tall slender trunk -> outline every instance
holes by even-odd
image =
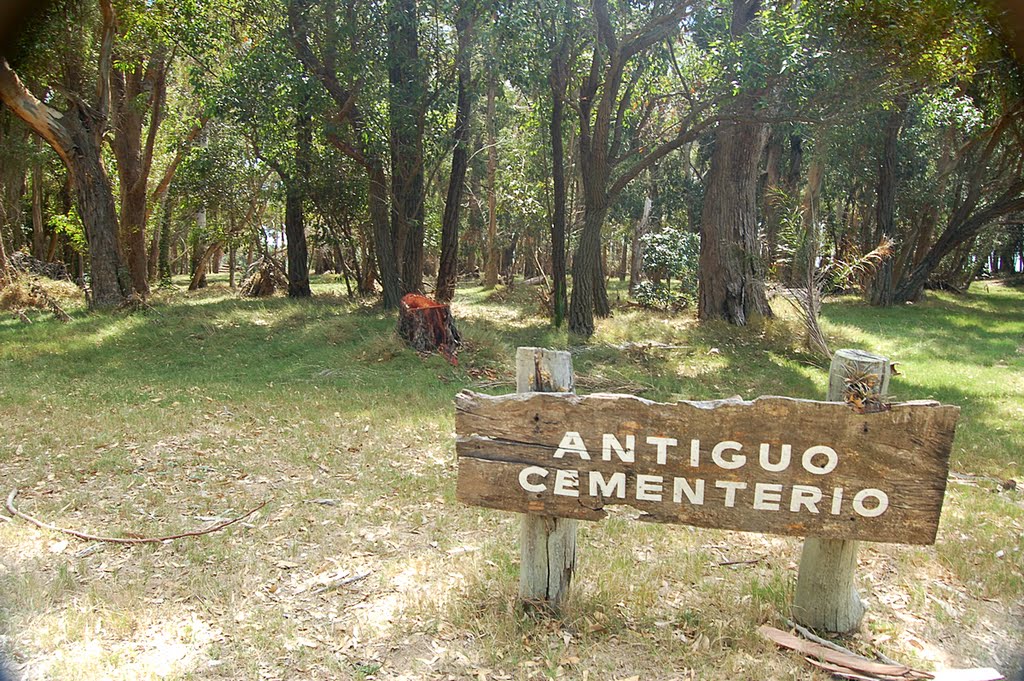
[[[637,286],[644,278],[643,264],[644,256],[644,247],[643,237],[647,234],[653,205],[651,197],[645,197],[643,214],[634,227],[631,240],[631,253],[629,279],[629,292],[634,292]]]
[[[170,266],[171,244],[171,218],[173,210],[173,203],[171,199],[167,198],[163,203],[161,218],[161,222],[159,248],[158,273],[160,284],[166,286],[171,284],[171,270]]]
[[[122,258],[121,247],[118,236],[118,218],[110,181],[102,164],[98,140],[94,143],[93,136],[83,130],[73,135],[79,154],[71,166],[78,211],[85,226],[89,249],[89,271],[93,305],[97,307],[114,307],[120,304],[132,289],[130,276]]]
[[[471,107],[470,96],[470,46],[472,26],[468,17],[464,15],[457,18],[458,49],[456,60],[458,75],[458,91],[456,117],[454,132],[455,144],[452,156],[452,166],[442,223],[441,253],[435,297],[440,302],[449,302],[453,297],[457,279],[459,219],[463,192],[468,164]]]
[[[295,174],[291,177],[282,177],[286,185],[285,225],[287,241],[288,282],[288,296],[292,298],[303,298],[311,296],[309,277],[309,258],[304,219],[305,184],[311,172],[312,122],[308,108],[305,103],[297,115],[296,126]]]
[[[426,97],[426,72],[419,53],[417,0],[388,0],[388,51],[390,122],[391,139],[390,143],[392,178],[392,230],[397,255],[401,258],[398,262],[402,293],[421,291],[424,265],[424,192],[423,147],[424,105]]]
[[[0,233],[0,289],[10,280],[10,270],[8,258],[5,247],[2,233]]]
[[[556,327],[560,327],[564,320],[568,307],[566,255],[566,216],[567,208],[565,170],[565,157],[563,136],[564,109],[568,79],[568,64],[570,45],[567,30],[552,51],[551,68],[549,82],[552,98],[552,108],[549,133],[551,137],[553,201],[551,230],[552,320]]]
[[[114,132],[111,147],[117,160],[121,203],[120,224],[126,259],[135,291],[143,296],[149,295],[149,254],[146,241],[148,179],[152,164],[156,134],[164,116],[163,105],[166,89],[165,75],[166,71],[165,54],[157,47],[157,52],[145,63],[137,63],[131,70],[115,69],[112,74]],[[144,120],[148,109],[150,121],[146,136],[143,140]],[[148,97],[143,103],[143,96],[148,92]]]
[[[306,241],[302,191],[290,186],[286,192],[285,219],[285,227],[287,242],[288,296],[294,298],[309,297],[311,294],[309,282],[308,261],[308,247]]]
[[[488,153],[487,161],[486,187],[488,207],[488,238],[485,265],[484,288],[493,288],[498,283],[499,259],[499,252],[497,246],[496,172],[497,166],[497,146],[495,114],[496,85],[496,77],[492,66],[488,81],[486,119]]]
[[[32,251],[35,258],[46,260],[46,247],[45,228],[43,220],[43,170],[41,161],[37,157],[32,170],[32,220],[33,230]],[[41,151],[41,139],[36,137],[36,150],[37,156]]]
[[[876,194],[874,243],[878,243],[884,237],[896,238],[895,209],[898,139],[909,103],[909,99],[905,94],[897,98],[895,109],[891,111],[886,121],[882,151],[879,158]],[[871,304],[878,306],[891,306],[894,301],[894,258],[887,258],[876,271],[871,287],[870,294]]]

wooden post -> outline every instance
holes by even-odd
[[[520,596],[526,607],[557,613],[568,593],[575,565],[577,520],[534,515],[522,515],[520,544],[521,556],[520,581]],[[570,352],[528,347],[519,347],[516,358],[517,392],[574,392],[574,376]]]
[[[810,628],[837,633],[848,633],[860,627],[867,605],[857,591],[855,580],[858,542],[808,537],[803,546],[793,607],[793,617],[799,623]],[[835,354],[830,367],[828,401],[845,401],[848,383],[857,381],[857,389],[866,389],[879,396],[887,395],[891,369],[888,358],[857,350],[843,349]]]

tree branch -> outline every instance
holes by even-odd
[[[60,120],[64,117],[60,112],[47,106],[38,99],[27,89],[18,76],[10,67],[6,59],[0,56],[0,99],[37,134],[46,141],[69,167],[72,144],[70,135]]]
[[[70,535],[84,540],[123,544],[145,544],[160,543],[183,538],[200,536],[219,531],[250,516],[267,505],[268,501],[264,502],[240,516],[227,520],[205,529],[158,537],[113,537],[91,534],[46,523],[28,514],[21,511],[13,505],[19,489],[15,488],[10,493],[6,501],[6,509],[15,516],[24,520],[37,527],[51,531]]]
[[[103,121],[107,119],[110,110],[112,59],[113,46],[116,30],[116,18],[111,0],[99,0],[103,18],[101,47],[98,64],[97,85],[97,100],[94,114],[98,120]],[[102,126],[97,126],[94,133],[101,137],[103,132]]]

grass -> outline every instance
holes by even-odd
[[[240,300],[215,278],[201,294],[160,293],[150,313],[91,315],[78,310],[65,326],[39,311],[32,326],[0,317],[0,452],[6,492],[16,485],[22,507],[54,523],[104,533],[158,535],[191,529],[271,500],[266,508],[243,526],[200,538],[151,547],[90,546],[16,522],[0,522],[0,642],[28,678],[489,678],[818,678],[798,657],[778,653],[755,635],[760,622],[779,623],[792,596],[800,541],[771,536],[637,524],[620,515],[581,528],[578,574],[565,618],[553,622],[526,617],[516,606],[518,518],[510,514],[465,507],[454,501],[453,395],[465,387],[498,393],[513,390],[512,359],[517,345],[568,348],[567,336],[545,324],[534,290],[460,289],[454,309],[466,342],[457,367],[407,351],[394,335],[394,317],[367,303],[347,300],[331,277],[315,281],[313,301]],[[861,347],[901,362],[890,392],[900,399],[936,398],[963,408],[939,539],[934,547],[862,544],[860,578],[872,605],[866,628],[846,644],[925,666],[990,664],[1010,671],[1024,634],[1018,617],[1024,592],[1021,552],[1024,521],[1021,492],[998,484],[1021,476],[1024,425],[1024,290],[990,283],[961,296],[936,294],[923,304],[881,311],[848,298],[826,304],[823,326],[836,347]],[[573,348],[579,391],[627,391],[658,400],[775,394],[819,399],[825,393],[827,368],[799,348],[799,331],[780,302],[781,318],[744,331],[620,305],[589,346]],[[320,594],[315,590],[336,576],[367,574],[362,580]],[[681,348],[620,347],[653,340]]]

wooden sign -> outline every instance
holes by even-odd
[[[917,544],[934,543],[945,490],[949,456],[960,408],[931,402],[909,402],[875,413],[858,413],[846,404],[772,397],[664,404],[624,395],[516,394],[496,397],[464,391],[455,398],[458,466],[457,496],[463,503],[510,511],[589,520],[603,519],[606,506],[621,504],[640,510],[642,520],[767,533]]]

